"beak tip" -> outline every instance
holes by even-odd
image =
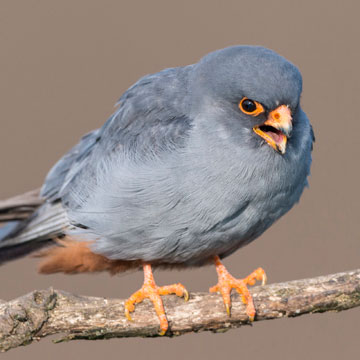
[[[286,153],[286,149],[287,143],[286,141],[282,143],[277,145],[277,149],[280,154],[283,155]]]

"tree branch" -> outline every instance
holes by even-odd
[[[12,301],[0,303],[0,350],[5,351],[18,346],[30,344],[34,340],[55,334],[66,334],[56,342],[68,340],[81,339],[93,340],[120,337],[152,337],[158,335],[159,328],[158,321],[151,303],[147,300],[137,306],[133,316],[133,322],[128,322],[124,315],[124,300],[98,298],[73,295],[60,290],[50,290],[35,291]],[[360,305],[360,269],[357,270],[309,279],[255,287],[251,289],[257,313],[255,321],[299,316],[304,314],[346,310]],[[230,319],[226,314],[221,296],[207,293],[191,293],[188,303],[175,296],[164,296],[164,303],[170,327],[166,336],[174,336],[207,330],[215,332],[223,332],[249,323],[245,311],[245,306],[235,293],[232,299],[232,315]]]

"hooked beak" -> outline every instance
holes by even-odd
[[[269,113],[268,119],[262,125],[258,125],[253,128],[253,131],[262,138],[275,150],[282,154],[286,152],[287,139],[290,135],[292,130],[292,119],[291,112],[288,106],[282,105],[277,108]]]

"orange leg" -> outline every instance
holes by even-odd
[[[133,320],[129,314],[135,310],[135,304],[142,302],[146,298],[150,299],[154,306],[157,315],[160,321],[160,335],[164,335],[168,328],[168,322],[165,313],[163,303],[160,296],[161,295],[175,294],[180,297],[184,297],[185,301],[189,300],[189,295],[187,291],[183,285],[179,283],[167,286],[158,287],[155,282],[150,264],[143,264],[144,276],[144,283],[141,289],[132,294],[130,298],[125,302],[125,315],[129,321]]]
[[[254,285],[256,281],[262,280],[262,286],[266,283],[267,278],[265,272],[262,268],[259,268],[252,273],[247,277],[243,279],[237,279],[232,276],[221,262],[219,257],[215,255],[214,260],[216,270],[218,274],[218,284],[210,288],[210,292],[220,292],[223,298],[224,303],[227,312],[230,317],[231,303],[230,295],[233,288],[241,295],[242,300],[247,306],[246,312],[249,317],[250,321],[253,321],[256,313],[252,297],[246,285]]]

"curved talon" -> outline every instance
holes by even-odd
[[[125,315],[128,321],[133,321],[133,320],[128,309],[125,308]]]
[[[230,305],[226,303],[225,305],[226,311],[229,317],[231,317],[231,309]]]
[[[188,291],[184,288],[183,295],[185,303],[186,302],[189,300],[189,295]]]
[[[265,272],[264,271],[262,278],[262,286],[264,286],[267,282],[267,276]]]
[[[247,307],[246,312],[249,318],[249,321],[252,322],[253,322],[255,317],[256,313],[254,305],[252,298],[250,299],[252,300],[247,303]]]

